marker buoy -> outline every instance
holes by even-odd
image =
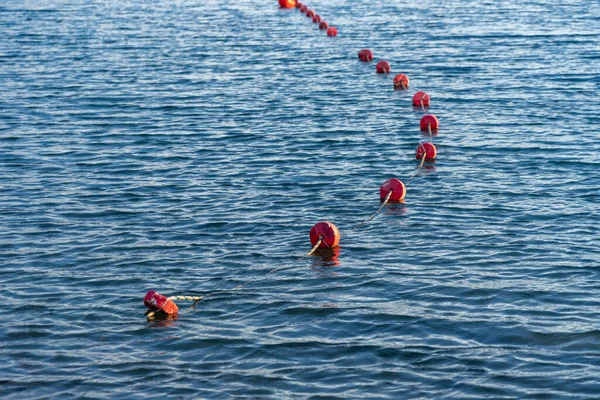
[[[399,180],[395,178],[392,178],[387,180],[381,185],[380,190],[380,200],[382,203],[391,191],[392,193],[388,201],[394,201],[398,202],[404,199],[406,192],[406,188],[404,184]]]
[[[436,147],[431,143],[427,142],[423,143],[422,143],[417,147],[415,155],[416,155],[416,159],[423,159],[423,157],[427,160],[433,159],[436,157],[437,151]]]
[[[373,54],[371,50],[367,49],[363,49],[358,52],[358,58],[362,61],[368,62],[373,60]]]
[[[306,5],[302,5],[300,8],[300,12],[305,13],[308,11],[308,7]]]
[[[429,106],[430,104],[430,98],[428,94],[422,91],[418,91],[413,97],[413,105],[417,107],[422,107]]]
[[[295,8],[296,6],[296,0],[279,0],[279,4],[281,8]]]
[[[327,31],[327,36],[337,36],[338,31],[337,30],[335,27],[329,27]]]
[[[319,15],[315,14],[313,17],[313,22],[317,23],[321,22],[321,17]]]
[[[436,116],[430,114],[423,116],[420,122],[420,130],[424,132],[429,132],[429,135],[430,134],[437,131],[439,126],[439,122]]]
[[[390,71],[390,65],[387,61],[381,60],[383,61],[379,61],[376,66],[376,72],[379,73],[389,73]]]
[[[315,14],[316,13],[312,10],[308,10],[306,13],[306,17],[312,18]]]
[[[399,74],[395,76],[393,81],[394,85],[394,89],[397,90],[404,89],[402,90],[408,89],[409,85],[409,79],[406,75],[402,74]]]
[[[312,246],[315,246],[321,238],[321,242],[317,248],[332,248],[338,246],[340,239],[340,234],[338,229],[333,223],[327,222],[320,222],[315,224],[310,231],[310,241]]]
[[[174,315],[178,313],[178,307],[173,301],[157,292],[151,290],[144,296],[144,304],[151,312],[155,313],[161,311],[169,315]]]
[[[324,21],[322,21],[319,25],[319,29],[328,29],[328,23]]]
[[[303,5],[304,4],[298,1],[297,3],[296,1],[296,5],[295,7],[299,9],[299,7],[300,9]]]

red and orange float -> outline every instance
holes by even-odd
[[[383,61],[379,61],[376,66],[376,71],[378,74],[389,73],[391,68],[389,62],[382,60]]]
[[[435,146],[431,143],[427,142],[426,143],[422,143],[417,147],[415,155],[417,159],[422,160],[420,159],[430,160],[435,159],[435,158],[437,154],[437,150]]]
[[[316,246],[320,239],[321,242],[317,248],[333,248],[339,245],[340,238],[340,234],[338,229],[333,223],[329,222],[319,222],[313,226],[309,233],[311,245]]]
[[[358,58],[362,61],[368,62],[373,60],[373,53],[371,50],[367,49],[363,49],[358,52]]]
[[[387,180],[381,185],[380,190],[380,201],[383,202],[392,191],[390,198],[389,196],[388,202],[398,202],[403,200],[406,194],[406,187],[401,181],[396,178],[392,178]]]

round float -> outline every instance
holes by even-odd
[[[373,53],[371,50],[367,49],[363,49],[358,52],[358,58],[362,61],[368,62],[373,60]]]
[[[315,14],[316,13],[312,10],[308,10],[306,13],[306,17],[312,18]]]
[[[174,315],[178,313],[178,306],[171,300],[155,291],[151,290],[144,296],[144,305],[151,311],[156,313],[160,311],[165,313],[168,315]]]
[[[382,60],[383,61],[379,61],[376,66],[376,72],[381,74],[384,73],[389,73],[391,68],[389,62]]]
[[[420,130],[424,132],[428,132],[430,128],[432,133],[433,132],[437,131],[439,126],[439,122],[436,116],[432,115],[426,115],[421,119],[420,124]]]
[[[417,107],[424,106],[429,106],[430,104],[430,98],[428,94],[422,91],[418,91],[413,97],[413,105]]]
[[[319,29],[328,29],[328,23],[324,21],[322,21],[319,25]]]
[[[296,6],[296,0],[279,0],[279,4],[281,8],[295,8]]]
[[[416,155],[416,159],[417,159],[421,160],[424,156],[426,160],[435,159],[437,153],[437,149],[436,148],[432,143],[426,142],[427,143],[422,143],[417,147],[415,155]]]
[[[381,185],[380,190],[380,201],[383,202],[388,195],[390,191],[393,191],[388,201],[400,201],[404,199],[406,192],[406,188],[404,184],[396,178],[392,178],[387,180]]]
[[[409,79],[406,75],[402,74],[399,74],[395,76],[393,81],[395,90],[399,90],[401,89],[403,90],[408,89],[409,85]]]
[[[313,21],[313,22],[317,23],[321,22],[321,17],[319,15],[315,14],[312,19]]]
[[[333,223],[327,222],[320,222],[315,224],[310,231],[310,241],[312,246],[315,246],[319,240],[322,235],[322,239],[323,238],[318,248],[332,248],[338,246],[340,239],[340,234],[338,229]]]
[[[337,30],[335,27],[329,27],[327,31],[327,36],[337,36],[338,31]]]

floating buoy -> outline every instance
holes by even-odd
[[[296,6],[296,0],[279,0],[279,4],[281,8],[295,8]]]
[[[387,61],[381,60],[383,61],[379,61],[376,66],[376,72],[379,73],[389,73],[390,71],[390,65]]]
[[[308,10],[306,13],[306,17],[312,18],[315,14],[316,13],[312,10]]]
[[[437,151],[436,147],[431,143],[427,142],[423,143],[422,143],[417,147],[416,152],[416,159],[423,159],[423,157],[427,160],[433,159],[436,157]]]
[[[329,27],[327,31],[327,36],[337,36],[338,31],[337,30],[335,27]]]
[[[322,21],[319,25],[319,29],[328,29],[328,23],[324,21]]]
[[[304,4],[298,1],[297,3],[296,1],[296,5],[295,7],[299,9],[299,7],[300,9],[303,5]]]
[[[428,94],[422,91],[418,91],[413,97],[413,105],[417,107],[422,107],[429,106],[430,104],[430,98]]]
[[[312,246],[316,246],[320,239],[322,241],[317,248],[332,248],[338,246],[340,239],[340,234],[338,229],[333,223],[327,222],[320,222],[315,224],[310,231],[310,241]]]
[[[308,11],[308,7],[306,5],[302,5],[300,8],[300,12],[305,13]]]
[[[373,54],[371,50],[367,49],[363,49],[358,52],[358,58],[362,61],[368,62],[373,60]]]
[[[320,22],[321,22],[321,17],[319,15],[315,14],[313,17],[313,22],[317,23]]]
[[[420,122],[420,130],[424,132],[429,132],[429,135],[430,134],[437,131],[439,126],[439,122],[437,118],[433,115],[429,114],[422,117],[422,118]]]
[[[169,315],[174,315],[178,313],[178,306],[171,300],[165,296],[158,293],[152,290],[151,290],[144,296],[144,304],[151,312],[155,313],[161,311]]]
[[[395,90],[404,89],[402,90],[408,89],[409,85],[409,79],[406,75],[402,74],[399,74],[394,77],[394,82],[393,80]]]
[[[391,191],[392,193],[388,201],[393,201],[397,202],[403,200],[405,196],[406,192],[406,188],[404,184],[399,180],[395,178],[392,178],[387,180],[381,185],[380,190],[380,201],[383,202]]]

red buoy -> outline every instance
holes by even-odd
[[[313,22],[317,23],[320,22],[321,22],[321,17],[319,15],[315,14],[313,17]]]
[[[402,90],[408,89],[409,85],[409,79],[406,75],[402,74],[397,74],[399,75],[396,75],[393,81],[394,85],[394,89],[397,90],[404,89]]]
[[[279,4],[281,8],[295,8],[296,6],[296,0],[279,0]]]
[[[297,0],[296,5],[295,7],[297,8],[301,8],[303,5],[303,3],[302,3],[298,1]]]
[[[425,156],[425,160],[435,159],[437,152],[437,151],[436,147],[431,143],[427,142],[423,143],[422,143],[417,147],[416,152],[416,159],[421,159]]]
[[[327,29],[328,27],[328,23],[324,21],[322,21],[319,25],[319,29]]]
[[[430,98],[428,94],[422,91],[418,91],[413,97],[413,105],[417,107],[421,106],[422,107],[429,106],[430,104]]]
[[[300,8],[300,12],[305,13],[308,11],[308,7],[306,5],[302,5]]]
[[[327,222],[320,222],[315,224],[310,231],[310,241],[312,246],[315,246],[322,236],[322,241],[318,248],[325,248],[327,247],[332,248],[338,246],[340,239],[340,234],[338,229],[333,223]]]
[[[376,66],[376,72],[379,73],[389,73],[390,71],[390,65],[387,61],[381,60],[383,61],[379,61]]]
[[[392,178],[387,180],[381,185],[380,190],[380,201],[383,202],[388,195],[391,190],[392,193],[388,201],[400,201],[404,199],[406,192],[406,188],[404,184],[399,180],[395,178]]]
[[[436,116],[430,114],[423,116],[420,122],[420,130],[423,132],[435,132],[437,131],[439,126],[439,122]]]
[[[373,60],[373,54],[371,50],[367,49],[363,49],[358,52],[358,58],[362,61],[368,62]]]
[[[153,312],[157,312],[161,311],[169,315],[174,315],[178,313],[178,307],[173,301],[162,295],[157,292],[151,290],[144,296],[144,304],[149,310]]]
[[[312,18],[315,14],[316,13],[312,10],[308,10],[306,13],[306,17]]]
[[[335,27],[329,27],[327,31],[327,36],[337,36],[338,31],[337,30]]]

